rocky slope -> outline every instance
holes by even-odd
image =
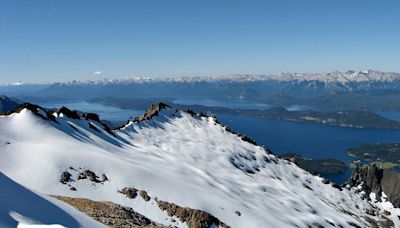
[[[371,165],[363,168],[357,167],[354,171],[348,183],[352,186],[361,186],[358,188],[365,192],[367,196],[373,193],[376,199],[382,201],[382,198],[384,198],[393,204],[394,207],[400,208],[400,174],[395,172],[388,169],[383,169],[375,165]]]
[[[59,196],[53,196],[54,198],[65,202],[71,205],[76,208],[80,211],[85,213],[96,220],[110,227],[120,228],[121,227],[132,227],[155,228],[165,228],[167,227],[153,222],[144,216],[134,211],[130,208],[118,205],[111,202],[99,202],[86,199],[78,198],[74,198]]]
[[[370,227],[377,224],[399,225],[399,210],[393,207],[384,209],[368,198],[361,198],[357,187],[339,188],[333,186],[320,177],[314,176],[298,167],[292,162],[278,158],[246,137],[233,133],[214,118],[187,111],[176,110],[163,104],[158,104],[150,108],[142,117],[129,121],[117,130],[111,130],[101,123],[97,115],[80,113],[64,108],[54,111],[50,111],[35,105],[25,104],[0,117],[0,170],[15,181],[41,193],[63,197],[76,198],[99,202],[107,202],[124,207],[130,212],[141,214],[155,224],[180,227],[302,227],[312,226],[319,227]],[[385,215],[384,210],[391,213]]]

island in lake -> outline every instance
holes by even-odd
[[[365,161],[368,163],[374,163],[385,168],[391,168],[400,166],[400,143],[390,143],[386,144],[363,144],[358,147],[354,148],[350,148],[346,151],[349,155]]]
[[[280,158],[283,158],[291,161],[298,165],[300,167],[315,175],[332,174],[339,174],[344,172],[350,167],[345,162],[335,159],[328,158],[326,159],[315,159],[306,157],[293,153],[289,153],[285,154],[279,155]]]

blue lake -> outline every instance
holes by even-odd
[[[395,121],[400,121],[400,113],[396,112],[378,112],[376,113],[388,119],[397,120]]]
[[[400,141],[400,130],[370,129],[364,129],[350,128],[295,122],[253,118],[241,116],[219,116],[218,119],[227,125],[236,132],[242,133],[254,139],[259,144],[264,145],[271,149],[273,153],[277,154],[290,153],[295,153],[312,158],[333,158],[347,162],[349,162],[354,159],[346,154],[346,149],[363,144],[372,143],[387,143]],[[338,183],[344,183],[350,176],[353,170],[349,169],[345,172],[340,174],[328,175],[324,176]]]
[[[354,147],[367,143],[386,143],[400,141],[400,130],[372,129],[368,129],[348,128],[299,122],[252,118],[241,116],[220,116],[217,118],[235,131],[249,136],[255,140],[260,144],[265,145],[271,149],[274,153],[279,154],[291,152],[300,154],[314,158],[334,158],[345,161],[353,160],[345,152],[347,148]]]
[[[199,100],[187,99],[177,99],[172,102],[176,104],[187,105],[200,105],[213,107],[214,106],[227,108],[234,109],[246,109],[263,110],[268,109],[274,107],[273,105],[257,103],[234,102],[229,102],[212,100],[204,99]],[[286,109],[290,111],[297,111],[308,110],[313,109],[309,106],[299,105],[291,105],[289,106],[285,106]]]

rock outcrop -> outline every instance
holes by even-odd
[[[138,189],[131,187],[130,188],[126,187],[119,191],[119,193],[120,193],[131,199],[132,199],[136,198],[138,190]]]
[[[57,199],[69,204],[77,209],[82,212],[88,215],[94,219],[112,228],[127,227],[125,228],[132,227],[159,228],[164,228],[165,226],[156,223],[141,214],[135,212],[132,208],[126,207],[116,204],[109,202],[104,202],[94,201],[86,199],[80,198],[74,198],[59,196],[51,196]]]
[[[91,181],[96,183],[100,183],[102,181],[98,180],[98,176],[92,171],[90,170],[86,170],[82,172],[81,172],[78,177],[78,180],[84,179],[88,179],[87,178]]]
[[[26,109],[31,111],[31,112],[45,120],[49,120],[54,121],[56,122],[55,117],[45,109],[37,105],[29,103],[23,103],[14,108],[14,109],[7,112],[3,113],[3,115],[10,115],[14,113],[19,113],[23,110]]]
[[[166,104],[161,102],[160,103],[152,105],[149,109],[147,109],[145,113],[139,117],[138,118],[139,121],[148,120],[158,115],[161,110],[168,107],[169,108],[171,107]]]
[[[178,218],[182,222],[186,223],[189,228],[207,228],[215,226],[216,227],[228,228],[231,227],[222,222],[217,218],[207,212],[200,210],[186,207],[182,207],[173,203],[168,202],[155,199],[160,209],[167,212],[170,217],[174,216]]]
[[[62,184],[67,184],[70,180],[72,175],[68,172],[66,171],[62,172],[62,173],[59,180]]]
[[[75,111],[71,111],[71,110],[63,106],[63,107],[58,110],[57,113],[58,115],[62,114],[71,119],[80,119],[80,118],[79,114]]]
[[[371,165],[363,168],[359,167],[355,168],[351,177],[347,184],[351,186],[357,186],[361,185],[363,190],[364,190],[368,196],[371,192],[375,193],[378,200],[381,198],[383,191],[386,195],[388,200],[396,207],[400,207],[400,174],[390,170],[381,168],[375,165]]]

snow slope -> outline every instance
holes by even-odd
[[[30,227],[27,225],[38,224],[44,224],[51,225],[54,227],[102,227],[103,225],[97,222],[68,205],[52,198],[35,193],[24,187],[19,185],[0,172],[0,227],[4,228],[11,227]]]
[[[121,129],[109,132],[97,121],[83,118],[73,119],[62,113],[53,113],[54,121],[44,118],[47,114],[39,108],[36,114],[26,108],[8,116],[0,116],[0,170],[15,181],[42,193],[47,194],[86,198],[93,200],[109,201],[129,207],[158,223],[185,227],[184,223],[172,221],[170,216],[159,208],[154,198],[174,203],[181,206],[207,211],[223,222],[233,227],[303,227],[320,224],[325,227],[358,225],[362,227],[369,227],[369,218],[378,221],[382,220],[380,210],[375,217],[366,212],[377,210],[370,201],[364,200],[352,189],[339,189],[323,183],[323,179],[312,175],[288,161],[279,159],[261,147],[245,141],[217,122],[215,118],[196,115],[166,107],[159,114],[142,121],[131,121]],[[146,191],[152,199],[148,202],[139,197],[131,199],[117,192],[125,187],[132,187]],[[102,183],[95,183],[86,179],[80,180],[76,177],[86,168],[100,176],[104,173],[109,180]],[[59,183],[60,174],[65,171],[72,173],[72,180],[66,185]],[[391,217],[394,221],[400,219],[393,213]],[[77,189],[71,192],[70,186]]]

